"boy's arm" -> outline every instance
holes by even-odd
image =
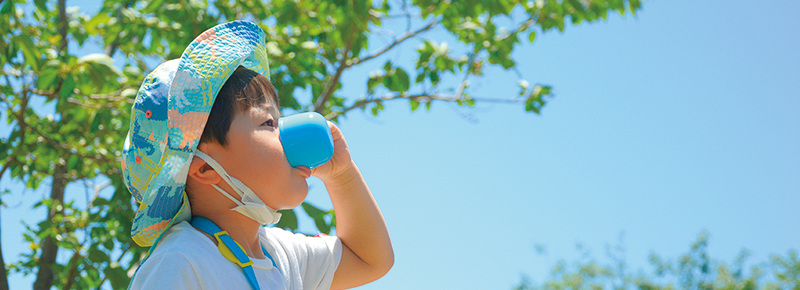
[[[380,210],[357,167],[353,163],[352,168],[341,180],[324,182],[332,200],[336,214],[336,232],[343,245],[341,261],[335,273],[332,285],[332,289],[340,289],[356,287],[378,279],[387,273],[394,263],[394,255],[387,228]]]
[[[341,132],[334,124],[329,122],[334,142],[334,155],[331,161],[313,170],[313,174],[323,180],[331,198],[336,215],[336,235],[343,243],[341,260],[335,273],[332,285],[332,289],[340,289],[356,287],[378,279],[387,273],[394,263],[394,254],[386,225],[381,212],[364,179],[357,167],[350,157],[349,150]]]

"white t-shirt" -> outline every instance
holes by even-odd
[[[172,226],[157,246],[149,258],[142,264],[132,280],[130,289],[252,289],[241,267],[229,261],[221,255],[216,245],[205,235],[185,221]],[[277,270],[269,259],[256,259],[251,257],[254,263],[253,268],[261,290],[282,289],[290,290],[311,289],[329,289],[336,269],[341,259],[341,242],[337,237],[325,236],[310,237],[276,228],[261,228],[259,235],[262,245],[275,260]]]

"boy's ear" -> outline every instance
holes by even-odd
[[[211,184],[219,184],[222,180],[221,176],[206,162],[201,157],[194,156],[191,163],[189,168],[188,177],[202,184],[210,185]]]

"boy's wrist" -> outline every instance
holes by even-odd
[[[334,187],[344,186],[356,179],[360,176],[360,172],[354,162],[351,160],[346,168],[342,170],[336,174],[334,174],[329,177],[323,180],[327,187],[335,186]]]

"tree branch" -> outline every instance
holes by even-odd
[[[348,38],[348,41],[340,63],[335,74],[331,80],[326,87],[322,94],[317,100],[314,106],[316,112],[322,114],[326,103],[330,98],[332,96],[333,92],[341,77],[342,72],[348,67],[350,66],[350,62],[348,59],[348,55],[352,46],[353,34],[351,33]]]
[[[474,64],[473,63],[476,54],[471,54],[467,62],[468,67],[467,68],[467,72],[464,76],[456,92],[455,97],[457,98],[461,98],[463,93],[463,91],[466,87],[468,83],[468,78],[470,74],[470,72]]]
[[[433,21],[426,26],[414,32],[408,33],[401,38],[396,40],[391,44],[383,49],[367,57],[359,59],[358,58],[348,61],[347,56],[350,50],[352,43],[352,41],[348,43],[342,59],[332,80],[329,82],[320,98],[318,98],[314,106],[316,112],[323,113],[325,104],[331,97],[335,88],[338,83],[342,73],[345,69],[377,57],[385,53],[406,40],[419,34],[431,29],[438,24],[438,21]]]
[[[414,18],[418,18],[422,16],[419,14],[407,13],[403,13],[401,14],[388,15],[380,18],[384,19],[388,19],[405,18],[410,18],[408,17]]]
[[[110,181],[100,186],[93,186],[95,191],[95,193],[91,200],[89,201],[87,209],[88,208],[92,208],[93,206],[93,201],[94,201],[99,197],[100,191],[101,191],[112,184],[111,183]]]
[[[116,261],[118,264],[122,259],[127,253],[131,248],[131,246],[129,246],[125,248]],[[100,285],[95,289],[97,290],[101,289],[102,286],[107,279],[108,278],[105,274],[103,277],[103,278],[98,285]]]
[[[11,74],[10,72],[6,72],[4,69],[3,72],[5,78],[7,82],[7,85],[9,86],[13,85],[11,83],[11,81],[9,77]],[[14,75],[17,77],[19,76]]]
[[[108,46],[105,49],[105,54],[109,56],[109,57],[113,57],[118,48],[119,36],[117,36],[113,42]],[[127,1],[124,5],[120,5],[117,10],[116,21],[121,24],[123,17],[122,9],[126,9],[131,6],[131,1]]]
[[[124,101],[131,105],[136,101],[133,99],[120,96],[122,92],[133,87],[123,87],[122,89],[110,94],[103,94],[83,95],[84,99],[101,100],[105,100],[113,102]],[[73,97],[68,97],[66,101],[83,107],[97,109],[116,107],[115,104],[92,104]],[[60,95],[56,92],[43,91],[34,88],[32,89],[27,89],[24,91],[48,98],[60,98]],[[81,93],[79,90],[75,89],[72,95],[80,95]]]
[[[4,173],[10,166],[12,164],[17,163],[16,159],[12,159],[13,155],[9,155],[6,160],[1,170],[0,171],[0,179],[1,181],[4,174]]]
[[[427,94],[408,95],[402,94],[397,95],[388,95],[380,98],[370,99],[362,99],[357,101],[352,105],[341,111],[334,111],[324,117],[329,120],[342,115],[354,109],[364,107],[369,104],[398,99],[407,99],[421,101],[430,101],[437,100],[451,102],[455,102],[462,99],[462,96],[458,95]],[[478,102],[505,103],[514,104],[524,102],[524,99],[508,99],[486,98],[469,98]]]
[[[336,85],[338,84],[339,80],[344,69],[348,67],[347,62],[347,56],[349,52],[350,48],[352,42],[349,42],[345,50],[340,63],[335,74],[332,79],[328,84],[322,94],[317,100],[314,106],[316,112],[322,114],[325,104],[330,98],[332,95]]]
[[[67,274],[67,277],[65,285],[64,284],[63,289],[67,290],[71,289],[72,284],[75,282],[75,278],[77,274],[77,269],[79,265],[78,266],[77,260],[83,256],[81,255],[80,254],[80,248],[76,249],[75,248],[75,252],[67,264],[67,265],[71,265]]]
[[[516,34],[523,31],[527,29],[535,23],[535,19],[534,21],[535,16],[531,16],[529,19],[519,25],[512,34]]]
[[[83,93],[77,89],[73,90],[73,94],[84,96],[82,97],[96,100],[121,101],[124,101],[130,104],[134,104],[134,99],[123,97],[121,96],[122,92],[133,87],[124,87],[119,90],[113,93],[109,94],[98,94],[84,95],[80,94]],[[41,96],[52,98],[61,98],[57,91],[52,92],[39,90],[34,88],[35,89],[26,89],[25,91]],[[71,97],[73,103],[80,104],[80,100]]]
[[[407,33],[401,38],[396,40],[388,46],[377,52],[369,56],[359,59],[355,59],[347,66],[354,66],[377,57],[385,53],[408,39],[426,31],[431,29],[439,23],[438,21],[432,21],[428,25],[413,32]]]
[[[452,102],[447,102],[444,104],[448,105],[455,114],[471,123],[475,124],[478,123],[478,119],[471,113],[465,113],[459,110],[458,106],[453,104]]]

